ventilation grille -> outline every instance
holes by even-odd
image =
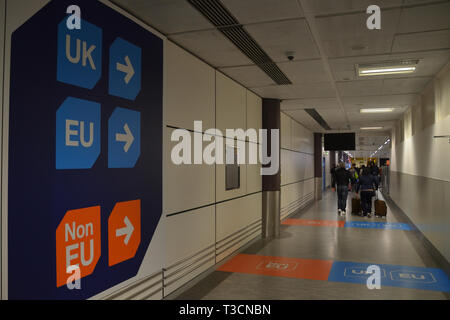
[[[316,122],[326,130],[332,130],[331,128],[318,112],[314,109],[305,109],[304,111],[310,115]]]
[[[287,85],[292,83],[260,46],[256,42],[243,27],[228,11],[221,3],[219,0],[187,0],[200,12],[245,55],[272,79],[276,83],[279,85]]]

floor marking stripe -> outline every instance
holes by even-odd
[[[345,225],[345,221],[325,220],[317,220],[297,219],[287,219],[282,222],[283,225],[308,226],[325,226],[340,227],[344,227]]]
[[[450,282],[445,272],[440,269],[434,268],[416,267],[396,265],[380,264],[373,264],[380,267],[381,290],[384,286],[408,288],[446,292],[450,292]],[[359,263],[335,261],[328,277],[328,281],[337,282],[357,283],[366,285],[369,275],[366,271],[371,264],[365,263]]]
[[[239,273],[292,278],[318,280],[334,282],[354,283],[366,285],[367,280],[370,275],[366,270],[371,265],[376,265],[380,267],[381,274],[381,289],[385,286],[437,291],[444,292],[450,292],[450,281],[445,272],[440,269],[434,268],[417,267],[396,265],[360,263],[325,260],[320,260],[293,258],[245,254],[239,254],[216,270],[221,271]]]
[[[345,227],[356,228],[376,229],[393,230],[399,230],[410,231],[414,229],[409,224],[405,223],[380,222],[358,221],[349,221],[345,223]]]
[[[298,219],[287,219],[282,222],[282,225],[305,226],[323,226],[336,227],[357,228],[374,229],[393,230],[397,230],[410,231],[415,229],[409,224],[405,223],[384,222],[362,221],[356,221],[334,220],[318,220]]]
[[[219,268],[218,271],[223,271],[241,273],[283,277],[294,278],[318,280],[327,281],[333,262],[330,260],[318,260],[291,258],[278,257],[257,255],[239,254]]]

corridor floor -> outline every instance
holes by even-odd
[[[350,214],[350,194],[347,207],[348,215],[338,218],[336,193],[329,191],[324,194],[323,199],[283,221],[281,227],[281,237],[271,240],[258,240],[241,252],[218,266],[216,270],[176,297],[176,299],[203,299],[216,300],[265,299],[270,300],[307,299],[450,299],[450,284],[449,279],[414,233],[418,233],[399,214],[388,207],[387,219],[358,217]],[[369,290],[366,284],[369,275],[366,271],[369,265],[380,266],[381,288]]]

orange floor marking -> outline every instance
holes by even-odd
[[[290,258],[266,256],[243,254],[239,254],[219,268],[218,271],[265,275],[272,276],[318,280],[322,280],[326,281],[334,261],[328,260],[314,260],[294,258]]]
[[[322,220],[316,220],[296,219],[287,219],[282,222],[283,225],[305,226],[323,226],[340,227],[344,227],[345,225],[345,221]]]

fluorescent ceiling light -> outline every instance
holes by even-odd
[[[360,76],[381,75],[398,74],[413,73],[416,69],[416,67],[390,67],[388,68],[383,68],[363,69],[359,68],[359,74]]]
[[[364,130],[379,130],[384,128],[382,127],[362,127],[359,129]]]
[[[395,109],[391,107],[392,108],[376,108],[360,109],[360,113],[384,113],[391,112]]]
[[[372,76],[379,75],[400,74],[404,74],[411,73],[415,72],[417,65],[419,61],[417,60],[412,60],[408,61],[401,61],[387,62],[374,64],[358,65],[357,68],[359,76]]]

